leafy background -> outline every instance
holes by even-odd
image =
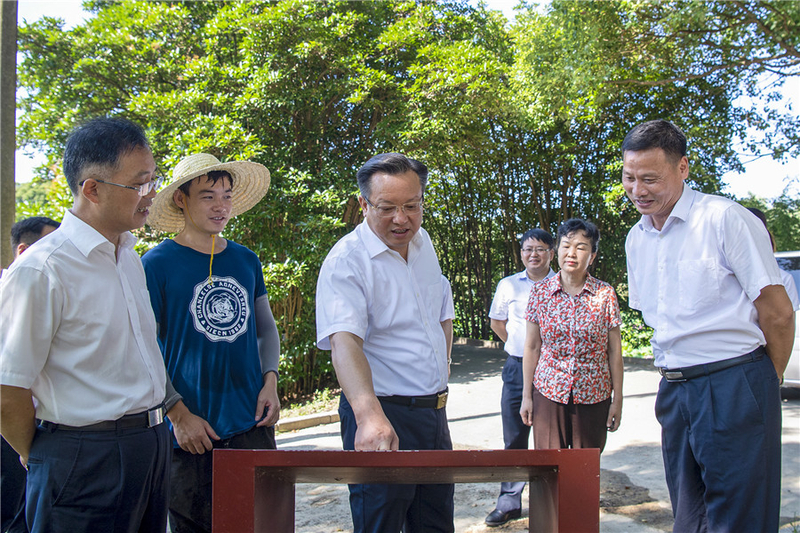
[[[46,153],[48,160],[32,183],[18,186],[17,218],[45,213],[58,220],[71,199],[59,166],[66,136],[78,123],[97,115],[124,116],[145,125],[157,160],[166,174],[183,156],[203,150],[223,160],[248,159],[266,164],[273,176],[268,196],[252,210],[230,222],[225,235],[253,249],[262,261],[272,307],[282,335],[281,394],[292,400],[334,383],[329,353],[315,349],[314,298],[317,273],[331,245],[360,221],[354,172],[374,153],[399,150],[426,163],[431,170],[425,221],[455,294],[457,336],[491,338],[486,314],[498,279],[520,269],[518,235],[535,225],[554,232],[561,221],[577,215],[597,223],[603,237],[593,274],[615,285],[626,308],[624,235],[638,217],[619,183],[621,140],[634,123],[666,117],[682,127],[690,141],[691,186],[706,192],[719,193],[724,172],[742,169],[733,144],[751,129],[761,132],[748,148],[777,158],[800,155],[798,124],[790,110],[734,104],[745,94],[760,102],[777,100],[776,88],[758,83],[766,73],[780,80],[800,74],[800,2],[621,1],[587,2],[554,0],[544,9],[522,8],[513,24],[495,11],[461,1],[280,1],[227,2],[87,1],[83,7],[96,16],[69,30],[61,20],[47,17],[19,28],[19,145]],[[766,211],[779,249],[800,250],[798,199],[786,193],[778,198],[747,197],[740,201]],[[650,334],[636,312],[623,309],[625,355],[647,355]],[[145,227],[139,234],[142,253],[167,236]]]

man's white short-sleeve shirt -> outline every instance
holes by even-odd
[[[453,302],[449,284],[443,276],[429,236],[422,227],[409,243],[407,263],[397,252],[392,250],[363,222],[334,246],[323,263],[318,280],[316,298],[317,344],[320,349],[331,350],[329,336],[338,332],[350,332],[363,340],[363,349],[371,368],[374,388],[377,395],[429,395],[443,390],[447,387],[448,371],[446,340],[440,322],[454,318]]]
[[[156,337],[156,326],[140,258],[134,249],[135,237],[127,231],[121,235],[118,254],[113,243],[68,210],[59,229],[41,239],[14,262],[0,284],[0,384],[30,389],[36,401],[36,418],[73,426],[83,426],[144,411],[162,403],[165,393],[165,368]]]
[[[791,301],[793,309],[796,311],[800,308],[800,298],[798,294],[797,288],[793,278],[791,274],[781,268],[780,273],[782,282]]]
[[[510,355],[518,357],[523,356],[527,324],[525,318],[531,287],[537,282],[530,279],[526,270],[501,279],[498,283],[489,313],[491,319],[502,321],[507,320],[506,329],[508,336],[503,348]],[[544,279],[550,278],[556,274],[551,268]]]
[[[770,247],[770,239],[762,223],[742,206],[726,198],[700,193],[685,185],[682,194],[660,232],[654,228],[650,216],[643,216],[629,232],[626,243],[630,306],[643,312],[645,322],[655,330],[652,343],[656,367],[676,368],[727,359],[748,353],[766,342],[758,323],[754,303],[765,286],[781,284],[781,277]]]

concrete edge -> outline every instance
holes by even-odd
[[[339,421],[339,415],[337,411],[327,411],[329,412],[317,413],[284,419],[280,419],[276,424],[275,428],[277,432],[288,432],[325,424],[334,423]]]

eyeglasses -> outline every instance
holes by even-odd
[[[538,255],[541,255],[546,253],[550,251],[550,249],[548,248],[541,247],[538,247],[534,248],[524,248],[520,251],[527,254],[534,253]]]
[[[363,198],[369,206],[376,211],[377,215],[381,218],[393,218],[398,211],[402,211],[407,216],[413,216],[421,213],[423,209],[423,205],[422,201],[413,203],[405,204],[400,206],[394,205],[383,205],[377,206],[373,204],[365,197]]]
[[[155,179],[139,186],[130,186],[107,181],[95,178],[91,178],[97,182],[111,185],[128,189],[135,190],[138,192],[139,196],[144,197],[154,190],[157,190],[162,184],[165,178],[161,177],[156,177]]]

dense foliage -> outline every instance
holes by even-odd
[[[624,235],[637,216],[619,185],[620,142],[633,123],[652,118],[671,118],[685,130],[691,141],[692,184],[705,191],[720,192],[720,175],[741,165],[732,147],[747,123],[767,131],[762,148],[777,156],[798,151],[797,125],[778,112],[736,108],[733,103],[743,89],[758,97],[757,77],[766,72],[797,76],[800,11],[792,2],[581,2],[554,0],[544,13],[523,9],[513,25],[498,13],[457,1],[313,1],[115,2],[98,0],[85,3],[95,16],[75,29],[65,30],[59,20],[46,18],[20,28],[19,84],[28,95],[20,99],[19,143],[47,153],[51,165],[42,169],[42,180],[53,178],[66,136],[78,122],[97,115],[122,115],[146,125],[157,160],[165,171],[190,152],[208,151],[223,160],[250,159],[264,163],[273,174],[270,193],[256,208],[230,222],[226,235],[254,250],[263,261],[271,303],[282,334],[281,387],[287,397],[307,394],[332,380],[329,354],[315,349],[314,298],[317,272],[330,246],[362,218],[356,204],[355,170],[375,152],[400,151],[426,162],[431,169],[424,224],[433,237],[445,272],[452,282],[457,308],[457,335],[488,338],[487,310],[498,278],[520,269],[518,235],[534,225],[553,231],[566,217],[583,216],[599,224],[603,237],[595,274],[625,292]],[[797,228],[796,203],[786,198],[787,225]],[[164,238],[145,228],[143,250]],[[641,345],[639,329],[626,337]],[[627,322],[638,328],[635,314]]]

